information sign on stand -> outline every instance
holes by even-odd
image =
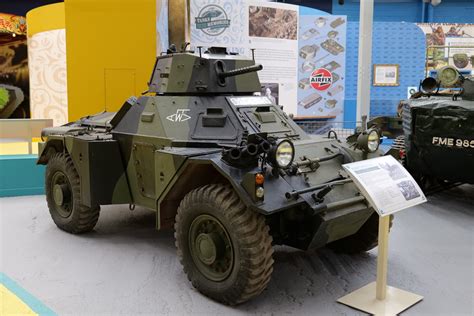
[[[371,283],[339,299],[338,302],[368,313],[376,315],[396,315],[422,300],[422,296],[396,288],[387,285],[388,243],[390,220],[390,215],[413,206],[426,202],[426,198],[417,183],[401,164],[391,155],[375,158],[342,165],[356,185],[379,215],[377,274],[376,282]]]

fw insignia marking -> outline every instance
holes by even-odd
[[[188,120],[192,117],[188,115],[184,112],[191,111],[188,109],[177,109],[177,112],[174,114],[167,116],[166,119],[173,122],[183,122]]]

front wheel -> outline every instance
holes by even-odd
[[[272,247],[272,238],[269,234],[269,228],[266,224],[263,216],[249,210],[244,205],[231,187],[217,184],[204,186],[192,191],[185,196],[180,205],[176,216],[175,231],[176,244],[178,255],[185,272],[195,288],[205,295],[217,301],[230,305],[238,304],[248,300],[258,295],[266,288],[273,270]]]
[[[77,234],[91,231],[95,226],[99,218],[100,206],[87,207],[81,203],[81,195],[80,178],[70,156],[63,153],[56,153],[49,159],[46,170],[46,179],[45,187],[47,203],[52,219],[59,228],[70,233]]]

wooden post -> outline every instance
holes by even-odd
[[[383,300],[386,298],[387,286],[388,256],[388,247],[389,233],[390,215],[386,215],[388,216],[379,217],[378,240],[378,249],[377,266],[376,289],[376,298],[379,300]]]
[[[182,44],[190,40],[190,24],[189,18],[190,12],[190,4],[188,0],[175,0],[171,1],[168,1],[168,24],[169,44],[175,44],[179,51]]]

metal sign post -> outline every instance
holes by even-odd
[[[378,237],[379,239],[377,265],[377,273],[376,282],[371,283],[337,300],[338,302],[368,313],[375,315],[396,315],[422,300],[423,296],[406,291],[393,287],[387,285],[388,257],[388,247],[389,231],[390,215],[379,217],[379,230]]]
[[[338,302],[368,313],[376,315],[396,315],[422,300],[422,296],[393,287],[387,285],[388,261],[388,245],[391,214],[427,201],[426,198],[415,181],[399,162],[390,156],[385,156],[343,165],[345,169],[356,185],[379,215],[378,242],[377,273],[376,281],[369,284],[339,299]],[[389,196],[383,192],[390,192]]]
[[[373,18],[374,0],[365,0],[360,2],[359,36],[358,59],[358,73],[357,92],[356,115],[357,120],[364,116],[369,116],[370,108],[371,69],[372,41],[372,32]]]

